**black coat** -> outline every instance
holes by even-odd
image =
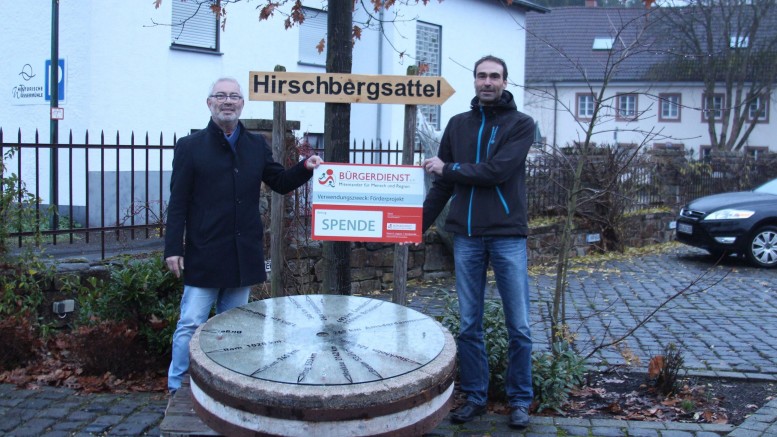
[[[265,183],[274,191],[285,194],[304,184],[313,174],[304,167],[304,161],[288,169],[273,160],[271,149],[262,136],[248,132],[242,124],[234,153],[221,129],[211,120],[206,129],[182,138],[177,142],[174,154],[170,199],[168,204],[164,256],[184,256],[184,284],[208,288],[225,288],[249,286],[266,280],[263,251],[263,225],[260,214],[261,182]]]
[[[435,178],[433,185],[426,197],[423,209],[423,230],[428,229],[450,199],[451,203],[445,226],[448,232],[470,236],[528,236],[528,228],[525,160],[534,140],[535,126],[532,118],[518,111],[511,93],[505,90],[498,104],[491,106],[480,106],[477,97],[472,100],[471,110],[452,117],[447,125],[440,143],[438,156],[445,163],[442,176]]]

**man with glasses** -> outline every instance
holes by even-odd
[[[450,207],[444,228],[454,235],[454,264],[460,315],[458,346],[460,389],[467,397],[466,403],[452,413],[450,418],[453,423],[469,422],[486,412],[489,377],[488,359],[485,346],[483,325],[485,288],[489,263],[493,270],[504,311],[509,340],[507,373],[505,379],[506,394],[512,410],[509,421],[510,427],[524,429],[529,423],[528,409],[533,399],[531,368],[532,342],[529,323],[529,292],[526,244],[528,229],[525,160],[534,140],[535,126],[532,118],[518,111],[512,94],[507,89],[507,66],[501,58],[486,56],[475,62],[474,83],[476,95],[472,100],[470,110],[452,117],[441,139],[438,156],[425,160],[422,167],[436,177],[423,205],[423,230],[428,229],[450,199]]]
[[[234,78],[220,78],[213,84],[206,102],[211,113],[211,119],[205,129],[180,139],[176,144],[170,185],[171,191],[168,206],[164,255],[167,267],[178,277],[183,277],[184,289],[181,305],[181,314],[173,338],[172,359],[168,375],[168,389],[172,395],[180,388],[182,377],[189,368],[189,342],[196,328],[207,320],[215,302],[217,314],[248,303],[251,286],[266,280],[263,252],[263,225],[260,214],[261,182],[283,195],[306,183],[323,160],[315,154],[287,169],[273,160],[271,149],[262,136],[249,132],[238,119],[245,104],[241,88]]]

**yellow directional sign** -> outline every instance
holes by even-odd
[[[288,101],[344,103],[380,103],[414,105],[439,105],[446,101],[455,91],[442,76],[410,76],[364,75],[323,73],[256,72],[252,70],[249,74],[249,99],[261,101]]]

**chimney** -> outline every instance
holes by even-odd
[[[597,7],[597,3],[596,0],[585,0],[585,7],[589,7],[589,8],[593,7]]]

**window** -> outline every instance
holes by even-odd
[[[712,157],[712,146],[708,145],[701,145],[699,151],[699,159],[707,161],[711,159]]]
[[[595,108],[595,100],[593,94],[577,94],[576,99],[576,113],[578,119],[588,119],[590,120],[593,116]]]
[[[748,121],[764,122],[768,122],[769,104],[769,97],[760,96],[750,102],[748,109]]]
[[[745,154],[750,157],[757,160],[761,155],[768,156],[769,154],[769,147],[765,146],[745,146]]]
[[[324,137],[323,133],[314,133],[306,132],[303,137],[303,142],[307,144],[314,153],[319,154],[324,159]]]
[[[633,153],[637,152],[637,151],[640,147],[641,146],[633,142],[626,143],[618,142],[616,144],[618,150],[622,150],[629,151]]]
[[[532,147],[542,148],[545,143],[546,145],[546,137],[543,137],[539,126],[539,122],[535,121],[535,125],[534,140]]]
[[[614,42],[614,37],[595,37],[593,42],[592,49],[595,50],[611,50],[613,46]]]
[[[733,49],[742,48],[747,48],[749,45],[749,37],[747,36],[731,36],[730,39],[730,48],[735,48]]]
[[[299,27],[299,63],[320,66],[325,66],[327,54],[326,45],[324,43],[324,49],[320,54],[318,50],[322,40],[326,41],[327,31],[327,12],[315,9],[303,7],[304,21]]]
[[[190,2],[172,1],[172,17],[171,48],[203,50],[215,52],[219,52],[219,29],[218,16],[214,14],[207,4],[201,4],[197,2]]]
[[[428,69],[424,75],[433,76],[441,76],[441,26],[431,24],[418,21],[416,28],[416,63],[428,65]],[[429,124],[431,126],[438,130],[440,129],[441,107],[438,105],[419,105],[418,109]]]
[[[723,116],[723,110],[725,102],[725,98],[724,94],[715,93],[717,94],[704,94],[703,101],[704,104],[702,114],[702,121],[706,122],[711,119],[716,120],[722,120]]]
[[[637,94],[620,94],[616,96],[617,111],[616,114],[616,119],[625,120],[633,120],[637,118]]]
[[[680,152],[684,151],[685,147],[683,143],[677,143],[667,142],[665,143],[654,143],[653,147],[655,151],[656,150],[669,151],[675,151]]]
[[[680,109],[681,101],[681,94],[677,93],[666,93],[662,94],[659,94],[659,121],[668,122],[679,122],[681,113]]]

